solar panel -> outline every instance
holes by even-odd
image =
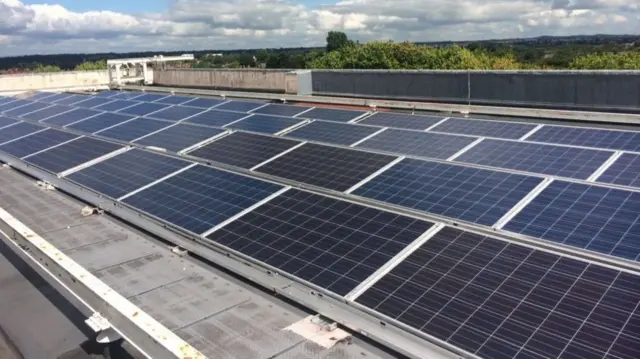
[[[0,129],[13,124],[20,122],[20,121],[8,117],[2,116],[0,114]]]
[[[27,105],[32,103],[34,102],[30,101],[18,99],[18,100],[7,102],[1,105],[0,106],[0,113],[3,113],[10,110],[19,108],[19,107]]]
[[[73,109],[72,107],[61,105],[50,105],[52,106],[27,114],[26,114],[21,117],[33,121],[39,121],[62,113],[67,112]]]
[[[160,104],[152,103],[139,103],[139,104],[117,111],[119,113],[123,113],[138,116],[143,116],[151,114],[155,112],[169,107],[169,105]]]
[[[238,132],[233,133],[188,153],[189,155],[229,165],[246,168],[251,168],[283,152],[300,143],[297,141],[248,133]]]
[[[251,101],[236,101],[234,100],[220,105],[216,107],[216,109],[223,110],[231,111],[246,112],[256,109],[259,107],[264,106],[265,102]],[[191,106],[191,103],[187,104]]]
[[[98,115],[82,121],[74,123],[66,127],[75,130],[90,133],[96,132],[132,119],[136,117],[135,116],[119,114],[117,113],[103,113]]]
[[[102,113],[103,112],[87,109],[79,108],[74,110],[57,115],[46,119],[41,122],[43,123],[53,125],[64,126]]]
[[[93,97],[87,99],[83,101],[79,102],[73,104],[74,107],[89,108],[91,108],[103,105],[111,102],[115,100],[107,98],[101,97],[97,97],[93,96]]]
[[[66,177],[73,181],[97,192],[116,199],[152,183],[179,170],[188,166],[190,162],[141,150],[134,149],[120,154],[73,173]]]
[[[122,141],[129,142],[152,133],[166,127],[170,126],[173,123],[144,118],[138,118],[110,128],[97,132],[96,135]]]
[[[640,155],[628,153],[624,153],[596,180],[599,182],[611,183],[620,185],[636,187],[640,187]]]
[[[184,124],[178,124],[138,140],[134,143],[144,146],[153,146],[163,148],[169,151],[178,152],[182,150],[225,132],[224,130]]]
[[[17,158],[21,158],[35,153],[71,140],[80,136],[73,134],[53,129],[46,129],[45,131],[38,132],[6,144],[0,146],[0,151],[7,153]]]
[[[189,118],[185,122],[218,127],[222,127],[230,123],[246,117],[251,115],[246,113],[226,111],[210,110],[207,111]]]
[[[570,182],[554,181],[537,196],[504,226],[505,230],[562,244],[635,261],[640,260],[640,219],[637,212],[640,207],[640,193]]]
[[[265,115],[252,115],[251,117],[232,123],[226,126],[227,127],[235,129],[261,133],[274,134],[278,133],[286,129],[301,123],[305,120],[288,117],[281,117]]]
[[[122,92],[116,91],[104,90],[106,91],[101,91],[96,93],[94,96],[98,97],[102,97],[107,98],[113,97],[121,93]]]
[[[112,99],[125,100],[129,100],[137,98],[144,94],[145,93],[137,92],[122,92],[118,94],[111,97]]]
[[[494,224],[541,182],[541,178],[442,163],[437,163],[411,159],[404,159],[352,192],[357,195],[417,210],[489,226]]]
[[[33,94],[27,99],[34,101],[39,101],[57,94],[58,93],[52,92],[37,92]]]
[[[48,107],[52,105],[45,103],[35,102],[33,103],[27,104],[14,109],[5,111],[5,115],[7,116],[18,117],[25,114],[43,109]]]
[[[117,101],[110,102],[103,105],[98,106],[94,108],[95,110],[111,112],[115,112],[120,110],[140,104],[140,102],[135,101],[119,100],[115,100]]]
[[[203,109],[195,108],[191,107],[177,106],[172,106],[151,114],[147,117],[166,120],[176,122],[187,118],[195,115],[204,111]]]
[[[342,296],[347,294],[432,226],[432,223],[298,190],[289,190],[209,235],[207,238],[318,286]]]
[[[168,96],[169,95],[161,94],[143,94],[140,96],[135,98],[136,101],[146,102],[150,102],[160,100]]]
[[[490,121],[486,120],[472,119],[450,118],[430,130],[433,131],[481,136],[502,138],[511,139],[519,139],[538,126],[533,124],[510,122]]]
[[[12,102],[16,100],[17,99],[13,97],[1,96],[0,97],[0,105],[3,105],[7,103]]]
[[[640,132],[622,131],[573,127],[549,126],[545,125],[526,139],[529,141],[533,141],[549,143],[555,143],[580,146],[632,151],[640,151]]]
[[[201,234],[233,216],[267,198],[284,187],[280,185],[208,167],[198,165],[191,168],[126,198],[123,202],[156,217],[196,234]]]
[[[631,359],[640,357],[640,349],[638,345],[637,308],[640,295],[640,278],[635,275],[480,235],[451,228],[444,228],[382,278],[355,301],[414,329],[460,348],[476,357],[498,359],[519,358],[523,359],[562,358],[566,359],[605,358]]]
[[[341,122],[348,122],[356,118],[363,116],[366,112],[362,111],[348,110],[341,109],[323,108],[314,108],[296,117],[302,118],[322,120]]]
[[[582,179],[587,179],[603,164],[611,157],[612,153],[608,151],[591,150],[572,147],[567,147],[508,141],[485,139],[455,159],[458,161],[531,172]]]
[[[192,97],[178,96],[168,96],[154,101],[155,103],[159,103],[171,105],[178,105],[194,100],[194,98]]]
[[[314,121],[285,134],[285,136],[320,142],[332,143],[335,144],[349,146],[381,130],[376,127],[320,121]]]
[[[84,137],[79,138],[64,144],[24,158],[25,161],[53,173],[60,173],[97,158],[122,148],[122,146],[112,143],[99,140],[94,138]]]
[[[357,147],[407,155],[442,159],[446,159],[452,156],[476,140],[477,138],[465,136],[460,136],[396,129],[388,129],[357,145]]]
[[[33,133],[42,130],[46,127],[36,125],[29,123],[24,122],[20,122],[13,125],[0,129],[0,144],[2,144]]]
[[[338,191],[345,191],[377,171],[395,159],[396,157],[308,143],[256,169],[257,171],[291,180]]]
[[[74,96],[74,95],[67,93],[59,93],[48,97],[39,99],[40,102],[53,103],[61,99],[69,97]]]
[[[212,107],[228,101],[228,100],[219,99],[205,98],[196,98],[188,102],[184,103],[184,106],[198,107],[199,108],[208,109]]]
[[[83,101],[84,100],[89,99],[89,96],[83,95],[72,95],[59,99],[55,101],[52,102],[59,105],[71,105],[77,102]]]
[[[262,107],[256,109],[253,113],[258,113],[262,114],[283,116],[290,117],[294,116],[302,112],[306,111],[310,109],[310,107],[297,106],[280,104],[267,104],[266,106]]]
[[[397,128],[421,130],[424,130],[432,126],[441,121],[445,117],[435,116],[429,116],[405,114],[389,112],[377,112],[357,123]]]

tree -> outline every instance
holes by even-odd
[[[628,52],[611,53],[613,52],[589,54],[576,57],[573,60],[569,65],[570,68],[575,69],[586,69],[590,70],[605,69],[635,70],[640,69],[640,52],[634,51],[626,51]]]
[[[39,64],[34,68],[34,72],[42,73],[53,72],[61,72],[62,70],[59,66],[49,65],[45,65]]]
[[[339,50],[349,45],[354,44],[348,38],[344,32],[334,31],[330,31],[328,34],[326,39],[327,43],[326,49],[328,53],[329,52]]]
[[[82,63],[78,65],[74,68],[74,71],[83,71],[102,70],[107,69],[107,65],[106,60],[97,60],[99,61],[91,62],[87,61]]]

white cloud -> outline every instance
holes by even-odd
[[[167,11],[160,13],[128,14],[98,10],[86,12],[73,12],[59,5],[27,5],[18,0],[0,0],[0,56],[30,53],[91,52],[115,51],[217,49],[301,46],[318,46],[323,44],[327,30],[344,30],[352,37],[363,41],[381,39],[420,41],[465,40],[571,34],[616,33],[640,33],[640,4],[635,0],[344,0],[313,8],[297,3],[293,0],[174,0]]]

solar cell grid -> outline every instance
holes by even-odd
[[[144,146],[153,146],[163,148],[170,151],[178,152],[196,144],[218,135],[224,132],[224,130],[199,126],[184,124],[178,124],[138,140],[134,143]]]
[[[216,169],[198,165],[169,178],[124,199],[123,202],[193,233],[200,234],[272,195],[284,187],[276,184]]]
[[[38,100],[41,102],[50,103],[54,103],[54,102],[64,98],[73,96],[72,94],[66,93],[59,93],[45,98],[42,98]]]
[[[7,116],[16,117],[20,117],[23,115],[33,112],[41,110],[52,105],[46,103],[34,102],[17,108],[5,111],[4,114]]]
[[[640,152],[640,132],[621,131],[575,127],[549,126],[545,125],[530,136],[527,140],[548,143],[553,143],[610,149],[632,151]]]
[[[134,149],[110,158],[71,174],[67,178],[93,190],[116,199],[145,186],[168,175],[188,166],[191,162],[140,150]]]
[[[133,106],[125,108],[116,112],[121,113],[138,116],[143,116],[148,115],[166,108],[170,106],[168,105],[153,103],[147,103],[143,102]]]
[[[153,113],[147,117],[153,118],[171,121],[177,122],[185,119],[205,111],[205,110],[197,108],[192,107],[176,106],[172,106]]]
[[[129,142],[169,126],[173,123],[144,118],[137,118],[135,119],[107,129],[97,132],[96,135],[117,140]]]
[[[538,125],[533,124],[493,121],[474,119],[450,118],[430,130],[433,131],[481,136],[502,138],[511,139],[519,139],[532,130]]]
[[[310,109],[310,107],[296,106],[292,105],[276,104],[267,104],[266,106],[255,109],[252,113],[258,113],[262,114],[284,116],[291,117]]]
[[[345,191],[371,175],[394,160],[396,157],[384,155],[308,143],[256,169],[256,171],[304,183],[338,191]]]
[[[144,93],[138,92],[120,92],[120,93],[111,97],[111,98],[121,100],[127,100],[136,99],[142,95],[144,95]]]
[[[178,96],[168,96],[157,100],[152,102],[159,103],[173,105],[178,105],[194,100],[194,98],[192,97]]]
[[[612,152],[577,148],[508,141],[485,139],[455,159],[457,161],[538,173],[559,176],[581,179],[587,179],[603,164],[611,157]]]
[[[386,127],[421,130],[424,130],[434,125],[443,119],[443,117],[437,116],[427,116],[406,114],[387,112],[377,112],[357,123],[376,125]]]
[[[121,93],[118,91],[113,91],[107,90],[105,91],[101,91],[96,93],[95,96],[98,97],[103,97],[107,98],[115,96]]]
[[[140,104],[140,102],[135,101],[117,100],[112,102],[101,105],[94,108],[96,110],[102,111],[113,112],[118,111],[122,109]]]
[[[320,142],[330,143],[348,146],[371,135],[381,130],[381,128],[358,125],[337,123],[321,121],[313,121],[286,134],[284,136]]]
[[[637,309],[640,299],[640,278],[634,275],[483,236],[446,227],[429,240],[359,297],[355,301],[406,325],[451,344],[479,357],[497,359],[547,359],[608,358],[631,359],[640,357],[638,317]]]
[[[13,124],[20,122],[20,121],[8,117],[2,116],[0,114],[0,129]]]
[[[37,92],[27,98],[30,100],[34,101],[38,101],[52,96],[56,94],[57,93],[51,92]]]
[[[541,178],[441,163],[430,162],[405,158],[354,191],[353,194],[417,210],[489,226],[494,224],[541,182]]]
[[[53,101],[53,103],[61,105],[71,105],[75,103],[89,99],[89,97],[85,95],[71,95],[66,97]]]
[[[461,136],[395,129],[388,129],[357,145],[358,147],[376,150],[407,155],[443,159],[447,159],[475,141],[476,137]]]
[[[611,183],[621,185],[636,187],[640,187],[640,155],[628,153],[623,153],[597,180],[598,182]]]
[[[42,120],[42,123],[50,125],[65,126],[84,119],[101,114],[102,112],[94,110],[79,108]]]
[[[80,137],[80,138],[56,147],[47,150],[31,156],[25,157],[25,161],[49,171],[53,173],[60,173],[97,158],[122,148],[122,146],[92,138],[86,137]]]
[[[71,111],[73,108],[68,106],[60,105],[52,105],[52,106],[27,114],[26,114],[21,117],[32,121],[40,121],[50,117],[52,117],[65,112]]]
[[[251,115],[246,113],[226,111],[212,110],[207,111],[196,115],[185,120],[185,122],[218,127],[222,127],[226,125]]]
[[[314,108],[297,116],[297,117],[302,118],[322,120],[332,121],[339,122],[348,122],[356,118],[363,116],[366,112],[362,111],[348,110],[341,109],[323,108]]]
[[[265,105],[265,102],[251,101],[239,101],[233,100],[222,104],[216,107],[216,109],[231,111],[246,112],[253,110]],[[189,103],[190,106],[193,103]]]
[[[33,102],[29,101],[18,99],[18,100],[6,102],[4,104],[0,105],[0,113],[4,113],[13,109],[16,109],[22,106],[28,105],[29,104]]]
[[[504,226],[505,230],[543,239],[562,244],[634,261],[640,260],[640,216],[638,210],[640,206],[640,193],[570,182],[554,181]]]
[[[103,105],[111,102],[116,100],[102,97],[96,97],[94,96],[92,97],[84,100],[73,104],[74,107],[89,108],[91,108]]]
[[[16,98],[3,96],[0,96],[0,105],[6,104],[7,103],[12,102],[16,100]]]
[[[148,102],[157,101],[167,97],[169,95],[159,94],[141,94],[141,96],[135,97],[135,101]]]
[[[90,133],[96,132],[132,119],[136,116],[125,115],[114,113],[103,113],[98,115],[82,121],[77,122],[67,126],[68,128],[79,131]]]
[[[17,158],[21,158],[35,153],[71,140],[80,136],[77,135],[53,129],[48,129],[38,132],[6,144],[0,146],[0,151],[7,153]]]
[[[184,106],[196,107],[206,109],[213,107],[228,101],[228,100],[219,99],[205,98],[196,98],[183,104],[185,105]]]
[[[297,190],[289,190],[209,235],[207,238],[318,286],[342,296],[347,294],[432,226],[431,223],[347,202]]]
[[[281,117],[257,114],[258,115],[252,115],[245,119],[227,125],[226,127],[239,130],[270,134],[276,134],[286,129],[301,123],[305,120],[288,117]]]
[[[285,151],[298,144],[298,141],[264,136],[255,134],[239,132],[233,133],[188,153],[189,155],[217,162],[249,169]]]
[[[45,127],[36,125],[29,123],[24,122],[20,122],[0,129],[0,144],[2,144],[41,130],[45,129]]]

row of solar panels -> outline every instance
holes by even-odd
[[[181,106],[164,107],[158,110],[158,105],[152,103],[120,104],[123,108],[110,108],[121,112],[116,115],[102,115],[98,110],[78,109],[69,112],[70,108],[58,105],[34,111],[33,105],[44,106],[40,104],[13,103],[20,106],[4,112],[10,115],[19,116],[29,120],[64,126],[88,132],[93,132],[131,120],[135,115],[170,121],[183,121],[190,123],[272,134],[283,133],[287,137],[361,148],[381,152],[428,158],[445,159],[480,165],[548,175],[609,183],[623,186],[640,187],[640,154],[507,140],[500,140],[475,137],[384,128],[354,124],[344,124],[325,121],[311,121],[300,119],[226,111],[217,109],[206,110],[205,106],[221,106],[234,104],[233,108],[265,105],[257,103],[215,100],[209,99],[194,99],[206,101],[201,108]],[[145,136],[144,129],[154,131],[164,125],[155,121],[135,121],[135,131],[118,139],[130,141],[133,135]],[[344,115],[343,119],[362,117],[362,112],[327,109],[310,109],[326,111],[326,119],[336,115],[335,111]],[[378,113],[364,120],[395,117],[408,115]],[[135,96],[160,101],[164,98],[176,97],[153,94],[140,95]],[[456,119],[456,121],[468,121],[463,125],[468,127],[472,123],[494,123],[490,121],[475,121]],[[100,97],[87,100],[85,95],[69,95],[85,98],[76,104],[105,98]],[[285,106],[300,111],[296,106],[271,104],[261,109],[267,109],[271,106]],[[78,122],[94,115],[94,120]],[[132,93],[119,93],[132,97]],[[57,115],[50,116],[61,111],[68,111]],[[113,131],[124,130],[127,125]],[[174,131],[186,127],[178,126]]]
[[[632,273],[427,221],[309,192],[140,149],[127,149],[121,145],[54,129],[45,129],[0,145],[0,152],[20,157],[27,163],[64,176],[69,180],[250,258],[311,285],[343,297],[353,304],[430,340],[436,339],[483,358],[606,358],[635,359],[640,357],[640,277]],[[507,199],[509,194],[520,196],[537,184],[541,179],[422,161],[419,166],[399,177],[405,189],[413,191],[432,185],[432,195],[454,191],[449,199],[442,197],[435,204],[464,212],[464,205],[481,206],[463,199],[475,192],[475,201],[502,200],[508,208],[518,201]],[[300,154],[280,163],[295,168],[303,175],[337,185],[344,179],[354,182],[350,175],[367,175],[392,162],[419,165],[415,160],[397,162],[393,157],[331,147],[307,144],[297,147],[314,156],[311,160]],[[272,138],[239,132],[222,138],[212,144],[234,136],[247,136],[251,139]],[[430,201],[423,196],[406,194],[405,200]],[[506,195],[495,195],[501,185],[508,187]],[[378,272],[393,259],[399,259],[386,271]],[[421,181],[422,175],[431,172],[432,181]],[[446,184],[458,176],[455,187]],[[271,165],[274,171],[282,170],[281,165]],[[15,125],[0,130],[3,134]]]
[[[492,227],[616,257],[637,261],[640,257],[638,217],[626,212],[639,204],[638,193],[563,181],[549,182],[537,177],[378,154],[368,153],[278,138],[266,137],[244,133],[234,133],[201,147],[197,145],[224,134],[223,130],[163,122],[163,129],[148,136],[133,140],[133,144],[163,147],[175,152],[183,150],[192,156],[254,170],[262,173],[371,199],[419,211]],[[138,136],[142,129],[149,132],[148,123],[156,125],[162,121],[138,118],[107,129],[96,134],[127,141],[123,136]],[[103,114],[77,123],[76,131],[89,128],[88,132],[113,125],[106,120],[115,114]],[[10,126],[7,136],[13,136],[42,129],[28,122]],[[529,196],[534,189],[540,192],[522,210],[514,211],[515,206]],[[258,126],[266,120],[257,120]],[[638,169],[629,165],[632,171]]]

